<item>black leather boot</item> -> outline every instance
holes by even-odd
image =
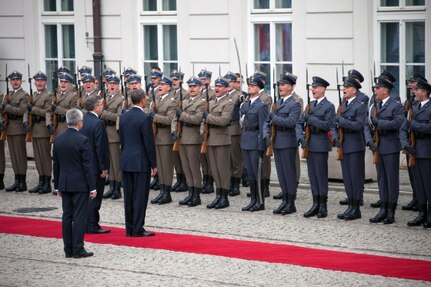
[[[113,194],[115,189],[116,181],[110,181],[109,186],[109,187],[108,191],[103,194],[103,199],[105,199],[110,198]]]
[[[188,191],[188,186],[186,180],[185,174],[179,174],[180,180],[179,185],[176,190],[176,192],[183,192]]]
[[[16,191],[17,187],[18,188],[20,176],[17,174],[15,174],[15,181],[11,186],[7,187],[6,187],[5,191],[7,192],[11,192]]]
[[[431,203],[428,203],[427,216],[425,222],[423,223],[423,227],[426,228],[431,228]]]
[[[337,218],[343,220],[345,219],[345,215],[349,213],[350,213],[351,209],[352,211],[353,205],[353,199],[351,198],[347,198],[348,208],[342,213],[337,215]],[[339,200],[341,201],[339,202],[341,205],[345,205],[340,203],[342,202],[343,201],[344,203],[344,200]]]
[[[200,194],[201,192],[201,188],[193,187],[193,190],[192,197],[188,203],[187,205],[190,207],[193,207],[201,204]]]
[[[239,184],[240,186],[241,179],[239,178],[232,177],[232,184],[231,188],[229,192],[229,196],[236,196],[240,194],[240,189]]]
[[[370,204],[371,207],[374,208],[380,208],[381,206],[381,201],[379,200],[375,202]]]
[[[202,193],[205,194],[213,193],[214,191],[214,181],[213,177],[209,175],[207,179],[207,183],[206,187],[202,189]]]
[[[251,198],[250,203],[246,206],[241,209],[243,211],[249,211],[251,207],[252,207],[256,204],[257,196],[257,182],[255,181],[251,181],[253,182],[249,182],[249,186]]]
[[[221,195],[220,199],[217,203],[214,208],[217,209],[222,209],[228,207],[229,207],[229,203],[228,196],[229,190],[227,189],[221,189]]]
[[[283,191],[279,191],[281,192],[279,193],[278,194],[273,196],[273,199],[278,200],[282,199],[283,193]]]
[[[245,168],[243,168],[242,181],[242,186],[245,187],[249,187],[248,176],[247,172]]]
[[[216,196],[214,200],[209,204],[206,207],[210,209],[214,208],[220,200],[221,198],[221,192],[222,194],[221,188],[216,188]]]
[[[179,185],[180,185],[181,180],[181,176],[178,172],[176,175],[176,180],[177,180],[173,186],[172,187],[172,192],[176,192]]]
[[[203,191],[206,187],[208,183],[208,175],[202,175],[202,189]]]
[[[52,192],[51,181],[51,176],[44,176],[44,180],[43,185],[39,191],[39,194],[45,194],[50,193]]]
[[[152,200],[150,202],[153,204],[159,203],[158,202],[161,198],[163,194],[164,188],[165,190],[165,185],[161,184],[163,185],[160,185],[160,191],[158,195]]]
[[[291,214],[296,212],[295,202],[296,198],[296,195],[287,195],[287,203],[281,212],[282,215],[286,215]]]
[[[361,200],[357,200],[353,199],[352,202],[352,208],[350,211],[345,214],[345,218],[343,218],[347,221],[359,219],[361,218],[361,213],[360,208]]]
[[[395,203],[390,203],[389,201],[388,206],[388,210],[386,218],[383,221],[384,224],[391,224],[395,222],[395,211],[397,204]]]
[[[115,187],[114,192],[111,197],[112,200],[120,199],[122,196],[121,191],[121,187],[122,183],[120,182],[115,182]]]
[[[39,176],[39,181],[37,185],[33,188],[29,190],[29,193],[38,193],[39,191],[42,187],[44,183],[44,178],[45,180],[44,176],[40,175]]]
[[[26,175],[24,174],[25,175],[21,175],[23,174],[19,175],[19,181],[18,186],[16,190],[16,192],[20,192],[27,191],[26,179]]]
[[[179,205],[188,205],[188,204],[192,198],[193,197],[194,187],[189,187],[188,192],[188,194],[184,199],[179,201]]]
[[[412,199],[407,205],[403,205],[402,208],[402,210],[406,210],[413,211],[416,209],[419,210],[418,203],[419,202],[415,199]]]
[[[418,204],[418,209],[419,213],[416,218],[411,221],[410,221],[406,224],[410,227],[418,226],[423,225],[427,217],[427,211],[426,209],[427,205],[425,204]],[[404,209],[404,205],[402,208]]]
[[[378,223],[383,221],[387,216],[388,211],[387,208],[387,202],[384,202],[379,200],[380,202],[380,209],[376,216],[370,219],[370,223]]]
[[[319,210],[320,202],[320,197],[318,196],[313,196],[313,204],[311,208],[306,213],[305,212],[303,216],[306,218],[312,217],[317,215]]]
[[[152,182],[150,184],[150,189],[156,190],[160,190],[161,188],[161,184],[160,186],[158,175],[155,175],[153,178]]]
[[[160,205],[165,204],[172,202],[171,191],[171,186],[165,185],[164,192],[163,192],[161,197],[158,201],[159,206]]]
[[[349,205],[349,198],[347,197],[339,201],[339,204],[342,205]]]
[[[0,190],[1,190],[5,189],[4,180],[4,174],[0,174]]]
[[[269,186],[270,180],[268,179],[263,179],[263,185],[262,183],[263,189],[262,187],[263,191],[264,197],[269,197],[270,195]]]
[[[287,192],[285,192],[281,191],[282,197],[282,201],[278,208],[277,208],[273,210],[273,214],[281,214],[282,210],[286,207],[288,198]]]
[[[326,218],[328,213],[327,210],[327,196],[320,196],[320,203],[319,210],[317,216],[319,218]]]

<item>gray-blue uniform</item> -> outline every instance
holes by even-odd
[[[424,227],[431,227],[431,177],[429,173],[431,169],[431,101],[429,101],[424,104],[418,103],[413,106],[413,118],[410,122],[406,121],[401,130],[401,141],[403,146],[406,147],[407,151],[413,153],[416,161],[416,165],[412,169],[413,174],[416,186],[419,214],[416,219],[408,223],[409,226],[415,226],[424,223]],[[431,92],[431,85],[425,82],[418,80],[417,88],[424,88]],[[409,135],[411,129],[414,133],[415,137],[415,145],[413,148],[409,140]]]
[[[243,118],[242,127],[243,125],[243,132],[241,136],[241,148],[243,152],[244,162],[244,166],[247,172],[248,180],[250,187],[251,201],[249,205],[243,208],[243,211],[257,211],[260,206],[264,206],[264,202],[260,202],[260,199],[264,200],[263,188],[260,189],[261,194],[259,196],[257,186],[259,156],[262,156],[266,148],[263,138],[263,125],[268,113],[268,109],[265,103],[263,102],[257,97],[252,103],[249,99],[241,105],[240,112],[241,118]],[[258,79],[254,79],[255,81],[259,81]]]
[[[382,102],[377,103],[377,115],[374,121],[376,121],[379,133],[379,141],[378,152],[380,160],[376,165],[379,190],[379,194],[381,202],[381,212],[375,217],[369,220],[374,223],[382,221],[389,224],[393,222],[395,209],[398,201],[399,191],[399,153],[402,147],[400,140],[399,131],[405,120],[403,110],[403,106],[392,98],[388,97],[386,102],[382,105]],[[367,144],[373,141],[370,125],[365,125],[365,137]],[[392,85],[379,76],[377,86],[390,88]]]
[[[334,105],[324,97],[319,102],[315,100],[310,103],[311,107],[309,115],[304,112],[297,124],[296,129],[297,137],[299,141],[304,138],[303,129],[306,122],[310,127],[310,138],[307,144],[308,150],[307,165],[313,199],[313,207],[303,215],[307,217],[318,215],[319,219],[327,216],[328,179],[328,153],[332,148],[330,140],[328,136],[328,131],[333,130],[335,126],[335,119],[336,117]],[[312,85],[327,87],[329,83],[323,79],[314,76]]]

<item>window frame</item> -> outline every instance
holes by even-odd
[[[254,8],[254,0],[249,0],[251,1],[250,6],[251,4],[251,14],[266,14],[271,13],[275,14],[288,13],[292,13],[292,7],[290,8],[276,8],[276,0],[269,0],[269,8],[264,8],[260,9]],[[293,6],[293,3],[290,5]]]
[[[177,15],[177,10],[164,10],[162,9],[163,5],[163,0],[156,0],[157,2],[157,7],[156,11],[145,11],[144,8],[144,0],[140,0],[140,12],[141,16],[146,15]],[[178,10],[178,0],[176,0],[176,7]]]
[[[420,5],[414,6],[413,5],[407,6],[406,4],[406,0],[399,0],[399,6],[382,6],[381,4],[381,0],[378,0],[377,3],[377,10],[378,12],[393,11],[399,12],[402,11],[424,11],[426,10],[426,6],[427,0],[424,1],[425,4],[424,5]]]
[[[44,16],[62,15],[63,16],[73,16],[74,14],[75,7],[75,3],[73,3],[74,6],[74,10],[72,11],[65,11],[61,10],[61,1],[63,0],[56,0],[56,11],[45,11],[44,8],[44,0],[40,0],[41,2],[41,15]],[[73,2],[73,0],[71,1]]]

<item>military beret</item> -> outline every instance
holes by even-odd
[[[62,66],[58,68],[57,72],[60,74],[65,73],[70,74],[70,70],[67,68],[63,66]]]
[[[267,74],[261,71],[255,71],[255,72],[253,76],[258,78],[262,81],[265,82],[266,80]]]
[[[410,77],[408,81],[411,82],[415,82],[420,79],[423,81],[428,82],[426,78],[422,75],[418,73],[414,72],[411,77]]]
[[[382,87],[386,88],[390,90],[393,88],[393,85],[389,79],[383,76],[379,76],[377,79],[374,87]]]
[[[117,74],[116,73],[116,72],[110,68],[107,68],[103,73],[104,76],[107,77],[111,75]]]
[[[216,79],[215,82],[215,86],[219,85],[220,86],[228,87],[229,83],[229,80],[225,79],[227,78],[220,77]]]
[[[353,87],[358,90],[362,87],[361,85],[355,77],[351,76],[348,76],[344,81],[344,87]]]
[[[83,66],[77,71],[81,74],[91,74],[92,70],[92,68],[85,66]]]
[[[279,84],[283,83],[292,85],[296,85],[297,76],[294,75],[289,73],[287,73],[285,74],[280,76],[280,79],[276,82]]]
[[[181,80],[181,82],[184,78],[184,73],[180,72],[176,70],[173,70],[170,75],[170,78],[174,80]]]
[[[21,73],[17,71],[14,71],[8,75],[8,78],[11,79],[22,79],[22,75]]]
[[[380,75],[379,77],[383,77],[390,81],[392,83],[396,82],[396,80],[392,73],[388,72],[390,71],[384,70]]]
[[[161,78],[163,76],[163,72],[160,71],[156,69],[152,69],[151,72],[151,78]]]
[[[138,74],[134,74],[130,76],[127,81],[129,83],[137,83],[137,82],[141,83],[141,76],[137,75]]]
[[[134,74],[137,74],[137,71],[130,67],[129,67],[123,72],[123,76],[128,77]]]
[[[91,75],[90,74],[86,74],[82,79],[83,82],[95,82],[95,78]]]
[[[41,71],[39,71],[32,77],[36,80],[45,80],[46,82],[47,78],[46,74],[45,74]]]
[[[364,81],[364,78],[362,74],[358,71],[354,69],[352,69],[348,71],[348,77],[354,78],[355,79],[361,83]]]
[[[427,82],[426,78],[425,80],[423,80],[419,78],[418,78],[416,86],[417,89],[422,89],[428,91],[430,94],[431,92],[431,85]]]
[[[200,79],[198,77],[192,76],[187,82],[188,86],[200,86],[202,83]]]
[[[312,78],[313,83],[312,81],[312,86],[318,87],[316,86],[325,87],[325,88],[328,87],[330,85],[327,81],[322,78],[315,76]]]
[[[73,81],[73,80],[72,76],[67,73],[62,73],[59,77],[60,81],[74,82]]]
[[[205,78],[211,79],[212,75],[212,72],[205,69],[203,69],[199,72],[198,76],[200,79]]]
[[[265,85],[264,85],[263,81],[259,78],[253,75],[252,77],[251,75],[251,77],[247,79],[247,85],[252,85],[257,86],[261,89],[263,89]]]
[[[109,76],[107,80],[108,80],[109,83],[115,83],[119,84],[120,83],[120,79],[119,77],[115,75],[110,75],[112,76]]]
[[[235,75],[234,73],[229,71],[224,77],[225,78],[228,80],[230,81],[228,82],[235,82],[237,79],[236,73]]]
[[[166,76],[162,76],[159,83],[162,84],[166,84],[170,86],[172,86],[172,80],[171,78]]]

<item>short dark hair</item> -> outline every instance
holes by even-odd
[[[88,97],[85,102],[85,109],[88,111],[93,111],[96,107],[97,104],[102,101],[102,99],[101,97],[97,95],[93,95]]]
[[[145,99],[146,94],[145,93],[142,89],[138,89],[138,90],[133,91],[130,96],[131,99],[133,104],[135,105],[139,103],[144,97]]]

